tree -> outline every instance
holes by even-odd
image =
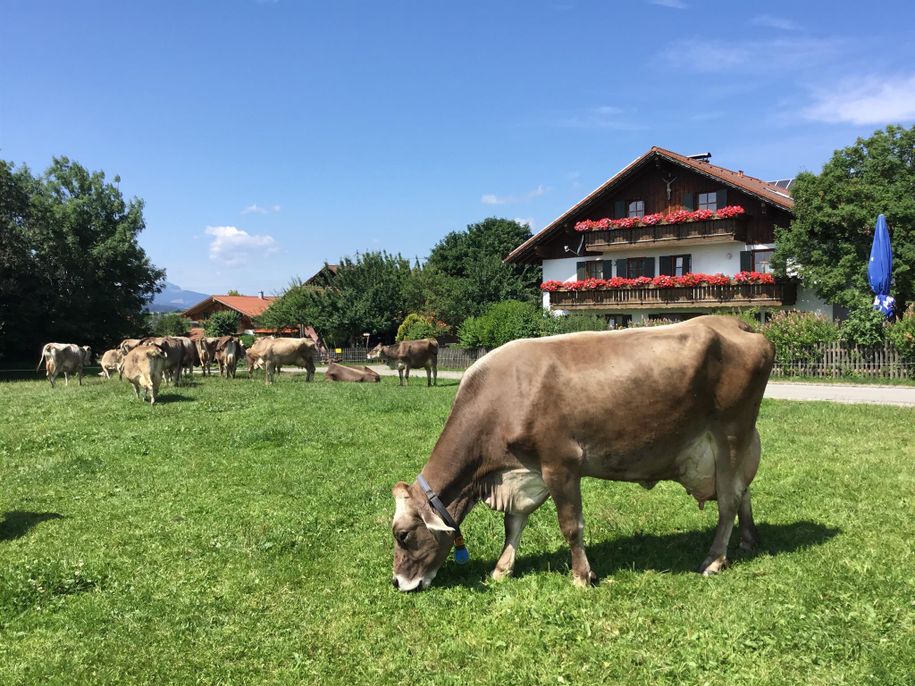
[[[368,332],[375,338],[393,340],[398,327],[414,302],[411,297],[411,269],[409,261],[399,255],[392,255],[385,252],[369,252],[357,255],[355,259],[343,258],[339,264],[332,285],[325,287],[308,286],[296,280],[278,300],[274,300],[258,321],[266,327],[275,328],[286,326],[311,325],[329,343],[339,345],[361,339],[363,333]]]
[[[156,336],[185,336],[190,329],[191,323],[189,320],[178,313],[162,313],[164,314],[153,315],[150,319],[150,327]]]
[[[490,304],[507,300],[534,302],[540,298],[541,266],[508,264],[502,261],[510,252],[532,235],[528,226],[512,220],[492,217],[468,226],[466,230],[449,233],[433,248],[419,278],[421,294],[428,313],[453,326],[457,326],[468,316],[482,314]]]
[[[235,334],[238,330],[240,322],[240,316],[238,312],[229,310],[213,312],[207,319],[205,323],[205,332],[207,336],[213,337],[217,337]]]
[[[773,263],[779,273],[797,273],[805,285],[812,286],[821,297],[852,309],[868,305],[873,299],[867,280],[867,266],[877,214],[884,213],[890,226],[894,254],[893,269],[894,283],[893,294],[901,311],[915,296],[915,149],[915,129],[890,126],[867,139],[858,139],[854,145],[835,152],[819,174],[801,173],[792,187],[796,216],[789,227],[778,229]]]
[[[239,291],[235,289],[232,289],[228,290],[227,295],[232,296],[239,296],[241,295]]]
[[[116,185],[106,182],[104,172],[91,172],[63,156],[54,160],[42,176],[34,178],[26,167],[15,170],[9,162],[0,163],[0,318],[4,330],[0,336],[0,354],[31,357],[48,340],[76,342],[98,348],[144,329],[144,308],[158,290],[166,272],[153,266],[136,239],[145,226],[141,199],[125,201]]]

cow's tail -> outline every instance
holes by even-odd
[[[45,356],[47,351],[50,344],[45,344],[41,352],[41,355],[37,366],[36,367],[36,372],[40,370],[42,363],[46,363],[46,358]]]

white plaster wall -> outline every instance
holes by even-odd
[[[635,248],[631,250],[594,255],[556,259],[547,259],[543,261],[543,280],[574,281],[577,277],[576,264],[581,261],[601,261],[607,259],[616,260],[621,258],[640,257],[655,257],[655,274],[658,273],[658,257],[666,255],[688,254],[692,256],[691,272],[711,274],[720,273],[732,275],[740,271],[740,252],[745,245],[737,242],[730,244],[680,246],[672,245],[661,248],[643,249]]]

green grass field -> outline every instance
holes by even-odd
[[[155,408],[135,400],[129,384],[90,379],[85,386],[57,387],[34,381],[0,385],[0,684],[148,683],[153,684],[593,684],[912,684],[915,659],[915,412],[911,409],[765,401],[760,420],[764,456],[754,488],[754,504],[764,546],[758,555],[740,558],[717,578],[694,574],[710,543],[716,518],[714,503],[701,513],[679,485],[662,483],[650,493],[631,483],[585,482],[586,537],[591,561],[603,582],[589,591],[572,587],[567,553],[550,502],[535,513],[523,539],[515,578],[497,583],[484,580],[502,546],[502,516],[478,505],[463,527],[473,559],[465,568],[447,561],[429,592],[402,595],[390,587],[392,484],[413,478],[427,458],[450,408],[457,382],[401,388],[389,377],[379,385],[337,385],[284,374],[276,385],[211,378],[177,390],[167,388]]]

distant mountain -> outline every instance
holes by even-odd
[[[163,284],[163,289],[160,293],[156,294],[152,302],[148,305],[148,310],[152,312],[162,312],[183,311],[209,297],[209,294],[186,290],[175,284],[165,281]]]

